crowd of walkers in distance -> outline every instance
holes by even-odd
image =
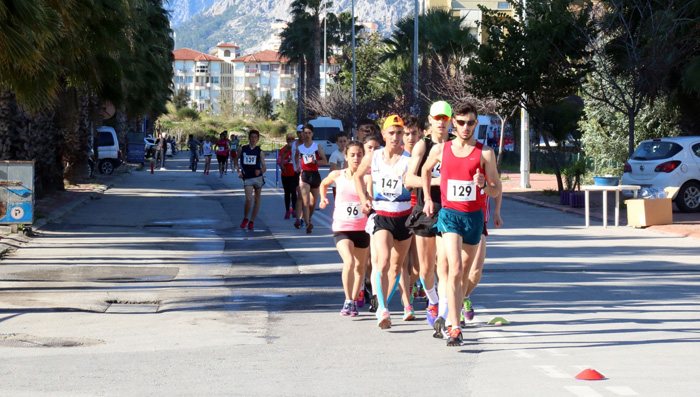
[[[427,127],[415,116],[390,115],[384,121],[381,130],[373,120],[362,120],[358,126],[355,139],[342,132],[337,135],[338,150],[329,156],[313,141],[314,127],[310,124],[299,125],[295,134],[286,134],[286,145],[278,152],[277,165],[280,169],[284,200],[285,219],[295,219],[294,227],[313,233],[312,219],[317,203],[323,210],[333,202],[332,230],[336,247],[343,261],[342,280],[345,296],[340,315],[354,317],[365,304],[369,302],[369,311],[376,313],[378,328],[389,329],[393,321],[388,306],[396,294],[403,303],[402,321],[410,321],[416,318],[413,303],[418,296],[427,299],[426,316],[436,338],[447,338],[447,346],[459,346],[463,344],[462,328],[475,317],[470,295],[480,281],[485,257],[488,219],[492,217],[495,228],[501,227],[501,185],[493,150],[476,140],[474,133],[478,124],[477,109],[471,103],[452,108],[447,102],[439,101],[431,105]],[[240,145],[236,136],[227,137],[224,131],[215,143],[206,138],[203,143],[190,136],[191,168],[196,172],[198,153],[205,157],[205,174],[209,174],[212,155],[216,154],[220,177],[226,176],[229,163],[243,181],[245,193],[244,216],[240,228],[253,230],[258,211],[266,167],[264,155],[259,145],[259,131],[250,130],[247,145]],[[321,178],[319,166],[329,165],[330,172],[326,178]]]

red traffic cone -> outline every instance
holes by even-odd
[[[581,380],[602,380],[606,379],[604,375],[593,369],[585,369],[577,375],[576,376],[575,378]]]

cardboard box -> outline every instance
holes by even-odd
[[[639,227],[646,227],[656,225],[673,224],[672,201],[679,189],[676,187],[669,187],[664,190],[666,194],[667,198],[657,199],[629,199],[624,201],[627,206],[627,212],[628,226]]]

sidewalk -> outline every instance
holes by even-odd
[[[531,188],[527,189],[520,188],[520,172],[504,171],[502,175],[502,182],[504,197],[510,199],[581,216],[585,216],[585,208],[573,208],[559,203],[559,197],[555,175],[545,174],[530,174],[530,182]],[[681,213],[674,204],[673,224],[650,226],[648,229],[676,235],[700,239],[700,213]],[[590,219],[602,221],[602,194],[598,192],[590,192]],[[614,225],[614,209],[615,201],[613,193],[608,193],[608,225]],[[627,225],[627,213],[622,196],[620,202],[620,226]],[[582,226],[586,220],[582,219]]]

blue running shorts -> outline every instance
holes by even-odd
[[[479,244],[484,228],[484,217],[483,210],[479,209],[478,211],[466,213],[442,207],[438,215],[437,230],[442,233],[455,233],[461,235],[463,239],[463,244],[475,245]]]

